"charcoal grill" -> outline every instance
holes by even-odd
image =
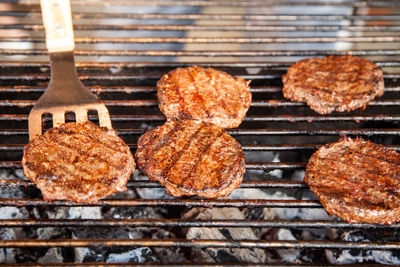
[[[347,0],[329,1],[293,0],[271,1],[118,1],[72,1],[78,72],[83,83],[101,98],[110,110],[113,126],[135,152],[138,137],[148,129],[161,125],[165,120],[157,106],[155,83],[162,75],[175,68],[194,64],[213,67],[252,81],[253,103],[240,128],[228,130],[242,145],[247,157],[245,180],[237,190],[276,190],[295,195],[295,200],[254,198],[209,200],[196,198],[164,199],[148,199],[124,197],[112,197],[90,205],[56,201],[49,203],[41,199],[34,185],[26,179],[8,177],[20,169],[23,146],[28,142],[28,115],[32,106],[45,89],[49,78],[49,67],[38,1],[27,1],[0,3],[0,163],[2,192],[16,189],[27,191],[26,197],[0,198],[0,206],[39,208],[43,210],[61,207],[84,206],[117,207],[164,207],[181,210],[197,207],[237,207],[243,209],[269,208],[274,209],[323,209],[318,200],[304,197],[309,188],[300,180],[293,179],[293,173],[303,170],[309,157],[320,145],[337,140],[342,135],[363,137],[400,151],[400,3],[396,1],[363,1]],[[286,101],[281,94],[281,78],[290,64],[305,57],[352,54],[372,60],[384,70],[385,94],[375,100],[363,111],[318,115],[302,103]],[[90,247],[115,246],[178,247],[184,249],[214,247],[278,249],[285,250],[319,251],[323,254],[324,249],[400,250],[400,242],[364,241],[351,242],[330,239],[286,240],[271,239],[245,240],[190,240],[178,236],[171,239],[106,239],[100,238],[40,240],[36,238],[26,239],[0,240],[0,248],[38,249],[50,247]],[[304,229],[364,229],[368,231],[397,232],[400,225],[349,224],[339,220],[267,219],[184,220],[174,213],[168,219],[45,219],[10,219],[0,220],[1,229],[22,227],[27,230],[42,227],[65,228],[69,229],[99,227],[103,229],[130,227],[182,228],[197,227],[220,228],[286,228],[295,232]],[[141,188],[160,188],[159,184],[141,178],[128,182],[129,191]],[[312,265],[328,263],[325,257],[301,263]],[[279,161],[263,158],[267,151],[279,157]],[[268,173],[275,170],[282,171],[282,178],[274,178]],[[46,127],[50,127],[50,118],[43,118]],[[88,117],[96,123],[95,113]],[[71,113],[66,119],[73,120]],[[175,264],[167,261],[163,264]]]

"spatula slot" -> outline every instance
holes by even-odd
[[[92,110],[92,109],[88,111],[89,119],[92,122],[99,126],[100,125],[98,111],[96,110]]]
[[[42,132],[43,132],[53,127],[53,117],[51,113],[43,113],[41,117],[41,122],[42,120],[41,126],[42,124]]]
[[[74,112],[70,111],[68,112],[66,112],[65,115],[65,122],[76,122],[76,116]]]

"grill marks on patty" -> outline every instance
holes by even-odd
[[[361,222],[391,224],[400,220],[400,154],[381,145],[377,145],[369,141],[358,138],[353,140],[349,138],[342,138],[336,143],[326,145],[313,154],[308,163],[304,180],[309,185],[312,192],[317,195],[321,202],[329,213],[337,215],[348,222]]]
[[[322,58],[309,58],[298,62],[294,64],[288,69],[287,74],[282,77],[283,85],[283,96],[294,101],[306,102],[312,109],[321,114],[326,114],[335,110],[343,112],[365,107],[374,97],[383,95],[384,89],[383,73],[380,68],[371,62],[362,58],[358,58],[353,56],[330,56]]]
[[[160,109],[168,119],[190,119],[199,120],[215,124],[223,128],[231,128],[239,126],[250,106],[251,100],[251,95],[249,87],[250,81],[246,81],[240,78],[235,78],[224,72],[209,68],[205,68],[194,66],[193,67],[179,68],[163,76],[157,83],[157,93]]]
[[[205,184],[205,187],[197,188],[200,184],[196,182],[196,176],[198,169],[203,157],[208,150],[211,146],[219,137],[222,133],[217,134],[210,132],[207,127],[203,127],[198,130],[198,133],[193,134],[191,139],[190,139],[179,153],[170,166],[167,167],[164,173],[166,179],[179,187],[198,190],[206,189],[209,185]],[[204,180],[208,182],[210,181]]]
[[[138,168],[147,175],[150,179],[158,181],[165,186],[167,190],[170,194],[175,196],[188,195],[197,195],[212,198],[229,194],[241,182],[244,171],[244,155],[239,143],[222,129],[212,124],[190,120],[184,120],[180,121],[172,120],[157,128],[147,132],[139,138],[138,148],[135,156],[138,164]]]
[[[203,88],[196,78],[196,73],[193,73],[193,70],[188,68],[185,69],[192,84],[194,91],[192,100],[200,102],[199,103],[200,110],[203,110],[205,114],[203,116],[208,117],[206,118],[211,118],[211,116],[208,105],[204,99],[201,88]]]
[[[48,200],[59,199],[71,200],[75,202],[96,202],[100,199],[115,192],[126,190],[126,183],[135,168],[135,163],[128,146],[118,137],[116,132],[103,127],[99,127],[90,122],[81,124],[73,123],[67,123],[51,129],[28,144],[24,147],[23,166],[25,175],[35,183],[42,192],[44,198]]]

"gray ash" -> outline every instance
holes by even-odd
[[[372,250],[348,249],[346,250],[326,250],[326,255],[329,262],[335,264],[343,264],[366,263],[375,263],[395,265],[400,265],[400,251],[396,250]],[[360,230],[355,230],[351,231],[340,233],[339,241],[360,242],[397,242],[400,238],[400,234],[398,231]]]

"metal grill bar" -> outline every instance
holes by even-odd
[[[202,220],[192,220],[160,219],[106,219],[74,220],[55,219],[51,220],[0,220],[0,227],[86,227],[220,227],[241,228],[245,227],[268,228],[304,228],[323,229],[327,228],[346,229],[360,229],[397,230],[400,228],[400,224],[388,225],[384,225],[360,223],[354,223],[350,224],[342,221],[309,220],[214,220],[210,221]]]
[[[241,200],[219,199],[210,199],[206,200],[202,199],[139,199],[117,200],[102,200],[98,203],[87,204],[83,203],[74,203],[62,201],[57,201],[47,202],[41,199],[36,199],[0,198],[0,206],[56,206],[54,207],[61,206],[73,207],[82,206],[102,206],[125,207],[143,207],[166,206],[200,207],[245,207],[249,208],[254,207],[287,208],[323,208],[319,201],[309,200],[265,200],[259,199],[255,200]]]
[[[196,51],[148,50],[126,50],[122,51],[118,50],[102,50],[98,49],[94,50],[85,50],[78,49],[74,50],[74,55],[85,56],[149,56],[194,57],[200,56],[213,57],[250,57],[273,56],[312,56],[335,55],[355,55],[363,56],[368,55],[372,56],[383,55],[400,55],[400,50],[389,50],[375,51],[371,50],[363,51],[337,51],[333,52],[320,50],[316,51],[249,51]],[[41,49],[30,50],[18,49],[0,49],[0,55],[23,55],[30,56],[47,55],[48,51]],[[275,63],[257,63],[235,63],[238,66],[253,66],[256,64],[263,67],[289,67],[293,62]],[[375,63],[380,66],[391,67],[389,66],[397,67],[400,63],[397,61],[386,61],[384,62],[377,62]],[[189,63],[185,65],[194,64],[205,64],[200,62],[201,63]],[[224,66],[219,63],[213,65],[216,66]],[[79,63],[76,64],[79,68]],[[209,66],[210,62],[206,64]],[[126,67],[129,64],[125,64]]]
[[[231,62],[227,63],[221,62],[172,62],[168,63],[160,62],[75,62],[77,68],[96,68],[94,67],[103,68],[117,67],[130,68],[137,67],[141,68],[146,67],[165,67],[170,68],[185,67],[191,65],[197,65],[207,67],[217,67],[221,68],[226,67],[233,68],[237,67],[241,68],[252,67],[287,67],[291,65],[291,62],[263,62]],[[365,50],[366,51],[357,50],[345,52],[346,51],[338,51],[334,52],[321,50],[316,50],[315,53],[323,53],[319,55],[362,55],[366,56],[373,55],[380,55],[384,56],[395,55],[400,55],[400,50],[385,50],[381,51]],[[4,67],[49,67],[49,64],[44,62],[4,62]],[[270,92],[279,92],[282,87],[272,86],[252,86],[251,91],[254,92],[262,91],[259,92],[269,92],[263,90],[274,90]],[[273,53],[266,56],[275,56],[274,52],[276,52],[278,56],[297,56],[296,54],[292,55],[291,52],[307,53],[314,51],[269,51]],[[100,85],[95,88],[98,89],[118,89],[125,88],[129,90],[136,88],[146,89],[147,88],[151,89],[155,87],[140,86],[134,87],[127,86],[113,87],[105,87]],[[375,63],[383,67],[397,66],[399,61],[376,61]],[[385,91],[399,91],[399,87],[396,87],[388,85],[385,89]],[[31,87],[29,85],[23,86],[16,85],[12,88],[20,89]],[[3,85],[0,89],[4,90],[1,88],[12,89]],[[289,52],[289,54],[278,54],[281,53],[286,53]],[[215,53],[219,53],[219,51],[214,51]],[[393,51],[392,55],[390,51]]]
[[[263,144],[257,145],[246,144],[242,144],[242,149],[245,151],[286,151],[309,150],[315,150],[317,149],[322,145],[318,144],[297,144],[267,145]],[[0,144],[0,151],[17,151],[22,152],[23,148],[24,148],[24,144]],[[400,150],[400,145],[386,145],[387,148],[395,150]],[[127,144],[132,149],[136,149],[138,145],[134,144]]]
[[[161,240],[145,239],[81,239],[77,240],[73,239],[59,239],[57,240],[0,240],[0,247],[69,247],[112,246],[134,246],[179,247],[190,247],[207,248],[212,247],[241,248],[263,248],[300,249],[308,248],[319,249],[354,249],[355,245],[359,249],[400,249],[400,242],[388,242],[383,244],[379,242],[344,242],[322,241],[293,241],[245,240],[236,241],[214,240],[197,240],[175,239],[165,239]]]
[[[142,75],[111,75],[107,76],[98,74],[88,74],[82,75],[82,74],[78,77],[83,81],[88,81],[95,80],[100,82],[103,81],[118,81],[120,82],[125,81],[145,79],[150,79],[157,80],[162,78],[158,76]],[[36,76],[27,74],[22,74],[19,75],[0,76],[0,80],[5,80],[28,81],[48,81],[50,77],[46,74],[36,74]],[[251,81],[266,79],[280,79],[281,75],[277,73],[270,73],[272,74],[258,75],[249,75],[243,74],[245,75],[236,76],[248,80],[253,80]],[[383,76],[384,79],[400,79],[400,73],[384,73]]]
[[[145,86],[130,87],[130,86],[111,87],[99,86],[94,87],[87,87],[94,93],[124,93],[128,94],[145,92],[152,93],[157,91],[155,87]],[[5,87],[0,86],[0,93],[43,93],[46,89],[42,87],[21,86]],[[277,86],[255,86],[249,89],[253,93],[281,93],[283,87]],[[400,92],[400,86],[387,86],[385,88],[385,92]],[[113,67],[115,64],[106,64],[105,62],[106,67]],[[251,65],[251,67],[264,67],[261,65]],[[177,67],[182,67],[187,65],[178,64],[180,65],[174,65]],[[23,64],[19,65],[18,63],[17,67],[27,67]],[[196,64],[199,65],[206,66],[210,66],[210,64]],[[37,67],[45,67],[49,65],[47,64],[45,65],[40,65]],[[217,64],[217,66],[222,66],[224,65]],[[248,66],[240,66],[241,67],[250,67]],[[228,65],[232,65],[229,62]]]
[[[247,162],[246,164],[246,168],[249,169],[259,169],[263,170],[268,169],[284,169],[301,168],[305,166],[307,164],[304,162]],[[0,168],[10,168],[8,169],[22,168],[22,166],[21,161],[0,161]]]
[[[158,100],[103,100],[106,106],[113,107],[113,106],[126,107],[154,107],[158,106]],[[296,102],[281,100],[256,100],[251,103],[251,107],[290,107],[305,106],[305,103]],[[36,100],[0,100],[0,107],[32,107],[36,102]],[[367,105],[372,106],[400,106],[400,99],[391,99],[389,100],[378,100],[372,101]],[[130,115],[119,115],[115,117],[121,118],[125,118]],[[321,118],[321,116],[306,116],[312,118]],[[399,117],[394,115],[391,119]],[[379,116],[373,116],[376,118]],[[359,117],[364,117],[362,116],[356,116]],[[342,116],[343,118],[346,116]]]
[[[400,15],[394,15],[390,14],[384,15],[334,15],[330,14],[308,15],[278,14],[275,15],[271,14],[196,14],[161,14],[151,13],[153,14],[145,13],[110,13],[92,12],[88,13],[84,12],[75,12],[71,15],[73,19],[100,19],[104,18],[115,19],[127,19],[150,20],[198,20],[221,21],[225,20],[230,21],[277,21],[281,22],[288,21],[355,21],[359,20],[362,21],[396,21],[400,20]],[[28,12],[24,11],[0,11],[0,16],[6,16],[30,18],[34,18],[41,19],[41,14],[36,10],[32,10]]]
[[[124,93],[128,94],[145,92],[150,93],[156,92],[158,90],[154,87],[148,86],[137,86],[133,87],[127,86],[111,87],[99,86],[94,87],[87,87],[94,93]],[[6,87],[0,86],[0,93],[42,93],[47,89],[42,87],[20,86]],[[253,93],[278,93],[282,92],[282,87],[278,86],[255,86],[249,89]],[[400,92],[400,86],[387,86],[385,88],[385,92]],[[113,64],[107,64],[108,67],[113,67]],[[181,64],[175,67],[184,67]],[[208,64],[202,66],[210,66]],[[21,67],[25,67],[22,64]],[[201,63],[197,65],[202,65]],[[246,65],[242,67],[247,67]]]
[[[400,120],[400,116],[394,115],[388,115],[384,117],[378,115],[364,116],[311,116],[303,116],[281,115],[275,116],[250,116],[246,117],[243,121],[248,122],[324,122],[347,121],[357,121],[355,122],[368,121],[394,122]],[[146,121],[151,122],[164,121],[166,118],[162,115],[115,115],[110,117],[113,122],[124,121]],[[25,121],[28,119],[28,115],[10,114],[0,114],[0,121],[7,121],[11,120],[18,121]],[[89,119],[97,120],[97,116],[89,116]],[[51,121],[51,118],[45,118],[45,121]],[[71,117],[66,116],[67,119]]]
[[[281,43],[322,43],[345,42],[361,42],[365,43],[386,42],[400,42],[400,36],[376,36],[370,37],[364,36],[366,37],[210,37],[206,38],[202,37],[75,37],[75,43],[79,44],[108,43],[112,44],[115,43],[195,43],[202,44],[219,43],[224,44],[228,43],[247,44]],[[45,42],[45,37],[22,36],[24,37],[0,37],[0,42],[24,42],[41,43]]]
[[[337,136],[350,135],[370,136],[377,135],[400,135],[400,129],[394,128],[389,129],[373,128],[368,129],[329,129],[307,130],[301,130],[293,129],[289,130],[276,129],[278,130],[270,129],[228,129],[227,132],[232,135],[274,135],[312,135],[310,136],[319,135],[339,135]],[[0,129],[0,134],[5,136],[9,135],[28,135],[28,131],[25,129]],[[116,129],[119,135],[140,135],[146,132],[146,129]]]
[[[124,25],[92,24],[74,24],[74,30],[114,30],[112,31],[122,30],[137,31],[135,30],[156,31],[208,31],[250,31],[267,32],[271,31],[288,32],[309,31],[332,32],[343,30],[353,32],[365,32],[400,31],[400,26],[363,26],[341,25],[316,25],[318,26],[300,25],[295,26],[291,25],[279,25],[275,26],[267,25],[209,25],[139,25],[141,24],[133,25]],[[14,29],[36,31],[43,31],[44,29],[43,24],[0,24],[0,29],[7,29],[11,30]]]
[[[292,181],[279,181],[281,182],[273,181],[243,181],[239,187],[240,188],[267,188],[271,189],[275,188],[284,189],[304,189],[308,187],[302,182]],[[13,187],[20,186],[22,187],[35,186],[35,184],[27,180],[21,180],[17,179],[17,180],[0,179],[0,186],[5,187]],[[138,188],[142,187],[149,188],[163,188],[159,183],[143,180],[145,181],[136,181],[128,182],[127,185],[128,188]]]

